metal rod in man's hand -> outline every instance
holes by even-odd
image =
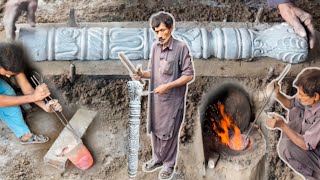
[[[260,116],[262,112],[268,103],[274,91],[274,86],[272,91],[268,97],[264,104],[261,108],[257,116],[251,125],[245,137],[245,139],[247,139],[249,134],[251,131],[253,126],[257,120]],[[284,69],[280,75],[278,76],[277,81],[278,81],[277,83],[281,82],[282,80],[286,75],[289,71],[291,67],[291,64],[288,64]]]
[[[291,68],[291,64],[287,64],[285,68],[282,72],[278,77],[279,78],[276,78],[279,84],[287,74]]]
[[[137,71],[130,61],[131,60],[127,59],[125,55],[123,54],[125,53],[120,52],[119,55],[121,61],[128,69],[128,70],[132,72],[133,74],[138,75]],[[144,84],[144,81],[140,79],[141,80],[139,80],[141,84]]]
[[[60,117],[58,113],[54,110],[52,106],[51,105],[49,106],[50,108],[62,123],[75,137],[78,140],[82,139],[79,137],[74,129],[66,118],[62,112],[62,111],[60,112],[61,114],[64,119],[64,120]],[[32,81],[36,87],[41,85],[38,79],[33,75],[33,77],[30,77]],[[46,102],[47,103],[50,101],[45,98],[44,99]],[[49,96],[51,100],[53,99]]]

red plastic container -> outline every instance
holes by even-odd
[[[80,140],[76,146],[72,149],[71,150],[67,149],[64,155],[77,167],[82,170],[85,170],[91,167],[93,163],[93,158],[91,154],[81,140]]]

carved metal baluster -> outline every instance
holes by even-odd
[[[129,118],[129,133],[128,140],[129,144],[128,159],[128,174],[131,178],[132,177],[136,176],[138,167],[138,162],[139,140],[139,131],[140,123],[141,101],[141,96],[143,88],[143,85],[138,81],[130,81],[126,84],[128,84],[128,88],[130,100],[129,107],[130,107]]]

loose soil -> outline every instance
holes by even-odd
[[[83,1],[77,1],[73,0],[69,1],[55,0],[39,0],[39,6],[35,16],[37,16],[36,21],[39,23],[62,23],[67,22],[70,8],[72,5],[75,10],[78,23],[79,22],[98,22],[121,21],[148,21],[151,15],[159,11],[166,11],[172,13],[177,21],[210,21],[247,22],[254,22],[257,14],[260,7],[264,8],[260,21],[263,22],[281,22],[282,19],[277,10],[277,9],[267,6],[266,0],[260,0],[256,1],[250,0],[227,0],[201,1],[189,0],[174,1],[164,0],[166,1],[150,0],[114,1],[93,0]],[[297,0],[296,2],[297,6],[313,15],[315,27],[319,30],[320,20],[320,11],[316,10],[320,8],[320,2],[315,0]],[[25,22],[25,18],[20,18],[19,22]]]
[[[30,151],[23,153],[26,146],[19,146],[20,151],[17,156],[13,156],[5,147],[0,149],[0,158],[9,159],[3,166],[0,177],[19,179],[45,179],[49,178],[54,179],[127,179],[127,158],[126,154],[128,149],[127,136],[129,101],[126,82],[130,79],[126,77],[100,76],[78,76],[72,85],[66,75],[47,77],[47,81],[50,88],[54,92],[52,96],[57,97],[65,108],[64,111],[70,118],[77,108],[82,107],[98,111],[98,114],[84,136],[84,142],[91,152],[95,160],[93,167],[86,171],[80,171],[71,164],[63,174],[50,167],[39,171],[39,161],[43,167],[42,156],[33,156],[32,153],[39,151],[39,149]],[[202,150],[193,146],[195,122],[199,120],[197,112],[203,96],[214,87],[225,82],[233,82],[238,83],[244,87],[253,97],[255,92],[263,89],[262,84],[265,80],[260,77],[234,78],[212,77],[196,77],[195,81],[189,86],[189,90],[187,96],[186,114],[185,119],[180,135],[180,150],[175,179],[198,179],[197,173],[189,170],[191,164],[198,160],[192,156]],[[268,138],[270,143],[268,146],[266,162],[268,179],[286,179],[294,176],[294,173],[279,159],[275,149],[279,136],[279,132],[275,131],[269,131],[266,138]],[[141,169],[141,165],[152,157],[152,152],[150,139],[146,132],[146,127],[147,97],[142,97],[142,108],[140,132],[139,168],[138,170],[137,179],[153,179],[157,178],[157,172],[146,174]],[[286,78],[283,91],[293,93],[289,86],[294,78]],[[57,136],[52,136],[51,140],[40,154],[44,155],[46,151],[54,141]],[[9,147],[13,147],[17,141],[5,139],[1,143],[12,143]],[[283,114],[284,110],[275,104],[272,109]],[[57,131],[60,132],[62,128],[58,123],[49,126],[57,127]],[[9,129],[3,127],[3,137],[7,136]],[[10,133],[10,139],[14,139],[13,135]],[[254,107],[259,109],[259,103]]]

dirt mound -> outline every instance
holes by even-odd
[[[24,180],[35,179],[40,176],[34,168],[34,166],[30,157],[24,154],[21,154],[17,156],[11,161],[3,168],[1,169],[1,173],[5,175],[5,179],[10,180]]]
[[[39,7],[36,13],[36,21],[39,23],[62,23],[67,22],[69,12],[71,5],[75,8],[76,16],[78,22],[98,22],[121,21],[148,21],[151,15],[159,11],[166,11],[172,13],[177,21],[223,21],[225,20],[229,22],[254,22],[258,11],[260,7],[264,8],[261,18],[261,22],[279,22],[283,21],[281,17],[276,9],[268,6],[265,0],[254,1],[250,0],[227,0],[205,1],[189,1],[185,0],[179,1],[161,1],[153,0],[149,1],[145,0],[129,1],[112,1],[94,0],[74,2],[75,1],[47,0],[39,3]],[[313,0],[298,0],[294,2],[302,9],[313,15],[315,27],[319,29],[320,21],[320,12],[316,9],[320,9],[320,3]],[[26,22],[26,18],[20,18],[19,22]]]
[[[98,115],[87,130],[83,140],[95,159],[95,165],[84,173],[74,167],[69,170],[61,176],[55,175],[56,179],[123,179],[127,177],[127,151],[128,147],[127,134],[129,111],[129,99],[127,89],[128,77],[100,76],[77,76],[73,85],[64,74],[60,76],[51,76],[47,78],[52,84],[48,84],[50,88],[54,84],[57,87],[52,96],[57,97],[59,101],[65,103],[64,107],[75,107],[79,106],[98,111]],[[236,82],[243,86],[250,93],[264,89],[262,85],[264,81],[259,77],[228,78],[222,77],[196,77],[195,81],[189,85],[187,100],[185,120],[180,133],[180,151],[177,166],[177,171],[176,178],[181,179],[194,179],[196,173],[186,170],[190,163],[190,158],[194,156],[201,148],[197,147],[193,147],[195,124],[199,120],[198,113],[198,109],[203,100],[202,98],[214,87],[226,82]],[[20,154],[26,149],[22,149],[17,156],[10,153],[12,145],[8,146],[8,142],[14,143],[5,136],[1,136],[0,140],[1,144],[0,152],[1,158],[10,158],[0,171],[0,175],[6,179],[26,179],[49,178],[53,175],[47,174],[47,170],[39,171],[34,170],[39,168],[38,162],[42,162],[43,155],[31,156],[32,152],[25,154]],[[140,142],[138,179],[153,179],[157,177],[157,172],[149,174],[141,172],[141,165],[152,157],[152,151],[150,138],[147,134],[146,129],[147,97],[142,97],[142,105],[140,129]],[[269,143],[269,148],[265,164],[269,164],[268,174],[270,178],[285,179],[293,173],[289,167],[280,160],[276,151],[276,147],[279,136],[279,132],[273,131],[268,135]],[[290,86],[292,80],[288,78],[284,80],[283,89],[291,94],[294,92]],[[286,112],[276,104],[271,110],[283,113]]]

